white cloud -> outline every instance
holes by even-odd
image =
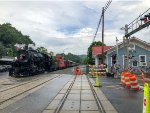
[[[65,53],[70,52],[76,54],[86,54],[88,46],[89,46],[93,39],[94,34],[96,29],[101,12],[102,6],[104,6],[106,2],[101,0],[99,1],[86,1],[51,1],[41,2],[43,1],[35,2],[31,1],[21,2],[0,2],[0,23],[9,22],[24,34],[29,35],[34,42],[35,42],[37,46],[42,46],[46,47],[50,51],[54,51],[55,53],[59,53],[64,51]],[[115,38],[117,37],[121,40],[124,32],[119,29],[133,20],[140,14],[150,7],[150,0],[142,0],[134,1],[136,0],[124,1],[114,0],[109,7],[105,15],[105,38],[104,40],[107,45],[115,45]],[[149,41],[149,32],[147,28],[134,35],[144,40]],[[101,27],[98,34],[96,40],[101,40]]]

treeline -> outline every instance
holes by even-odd
[[[62,53],[63,54],[58,54],[64,57],[64,59],[73,61],[77,63],[82,63],[83,65],[83,61],[86,57],[86,55],[75,55],[71,53],[66,54]]]
[[[0,57],[5,56],[9,56],[11,57],[16,56],[16,50],[14,45],[17,43],[20,44],[34,44],[35,46],[35,43],[31,40],[29,36],[25,35],[22,34],[21,31],[19,31],[9,23],[4,23],[6,24],[0,24]]]
[[[35,46],[35,43],[31,40],[29,36],[25,35],[22,34],[21,31],[19,31],[9,23],[4,23],[6,24],[0,24],[0,59],[3,56],[15,57],[17,53],[16,49],[14,45],[17,44],[24,44],[28,45],[29,44],[34,44]],[[61,55],[67,60],[71,60],[78,63],[83,63],[83,61],[86,56],[87,55],[75,55],[71,53],[66,54],[62,53]],[[49,55],[54,56],[54,52],[50,51],[49,53],[48,51],[46,48],[42,47],[39,47],[38,46],[37,51],[49,54]]]

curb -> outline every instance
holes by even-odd
[[[103,107],[106,113],[118,113],[118,112],[110,102],[101,90],[100,88],[94,87],[94,89]],[[93,79],[89,78],[92,84],[95,85],[95,81]]]

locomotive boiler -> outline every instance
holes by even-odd
[[[12,62],[12,67],[9,71],[9,75],[12,76],[16,77],[19,76],[29,76],[38,74],[43,73],[46,71],[50,71],[51,66],[52,62],[52,58],[46,54],[35,51],[37,50],[27,49],[21,49],[17,51],[17,59]]]

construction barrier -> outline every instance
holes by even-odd
[[[134,91],[140,90],[140,88],[137,80],[136,75],[133,74],[133,75],[129,77],[131,85],[131,89],[136,90]]]
[[[89,65],[89,73],[91,74],[92,78],[93,78],[95,74],[95,70],[94,65]]]
[[[102,64],[97,66],[96,65],[89,65],[89,73],[92,74],[92,77],[93,75],[96,75],[97,72],[99,75],[105,75],[106,74],[106,65]],[[94,72],[93,72],[94,69]],[[93,74],[94,73],[94,74]]]
[[[125,72],[124,74],[125,86],[129,88],[131,87],[131,85],[129,77],[131,74],[130,72]]]
[[[121,84],[127,87],[127,88],[131,88],[132,90],[136,91],[140,90],[140,87],[138,83],[136,75],[129,72],[122,72],[121,75],[121,83],[119,84]]]
[[[145,83],[144,86],[144,92],[143,105],[143,113],[150,113],[150,98],[149,91],[149,87],[148,83]]]
[[[102,64],[101,64],[96,67],[97,69],[98,74],[103,75],[107,74],[106,73],[106,65]]]

